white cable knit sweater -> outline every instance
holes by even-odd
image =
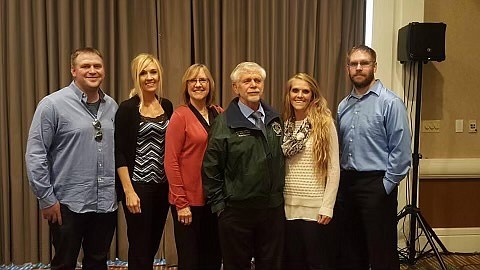
[[[284,194],[285,200],[285,211],[287,220],[299,219],[317,221],[319,214],[332,217],[339,183],[339,150],[337,133],[334,123],[332,122],[331,130],[330,161],[327,178],[327,184],[319,178],[318,173],[315,173],[312,146],[312,137],[308,138],[304,150],[292,157],[286,159],[286,174]],[[302,121],[296,121],[295,126],[295,131],[299,128]]]

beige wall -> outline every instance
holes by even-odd
[[[440,129],[438,133],[428,133],[422,132],[420,138],[420,148],[425,162],[444,164],[443,168],[436,171],[445,171],[453,176],[452,178],[432,179],[420,179],[420,206],[424,215],[434,228],[443,228],[436,231],[442,241],[451,251],[471,252],[480,250],[480,222],[478,192],[480,188],[480,136],[479,132],[473,133],[468,132],[468,120],[477,120],[477,126],[480,122],[480,94],[476,77],[480,76],[480,65],[477,64],[480,57],[478,46],[480,39],[480,0],[424,0],[424,22],[443,22],[447,24],[446,37],[446,60],[442,62],[434,62],[426,64],[424,70],[422,120],[440,120]],[[455,133],[455,119],[463,119],[463,133]],[[457,160],[462,170],[454,170]]]
[[[480,59],[480,51],[477,47],[480,39],[480,0],[374,0],[374,13],[372,46],[377,52],[379,69],[376,75],[384,84],[403,97],[403,67],[396,59],[398,29],[412,22],[443,22],[447,24],[446,39],[446,60],[442,62],[432,62],[424,65],[423,84],[422,120],[440,120],[440,133],[420,133],[420,152],[423,156],[420,166],[419,206],[423,214],[435,229],[437,234],[450,251],[467,252],[479,251],[480,243],[480,218],[472,212],[478,213],[478,191],[480,187],[480,133],[468,133],[468,120],[473,119],[480,123],[480,94],[474,81],[474,76],[480,76],[480,67],[477,63]],[[411,193],[407,189],[407,179],[400,184],[398,200],[400,210],[406,203],[406,197]],[[455,133],[455,119],[464,119],[464,133]],[[399,224],[399,235],[406,228]],[[399,239],[401,246],[404,239]]]
[[[420,151],[424,159],[449,158],[480,158],[480,132],[474,133],[468,133],[468,120],[476,120],[480,126],[480,90],[476,90],[478,84],[474,79],[480,75],[480,50],[478,46],[480,42],[480,0],[404,0],[400,1],[390,0],[374,0],[373,36],[372,47],[377,51],[379,68],[376,75],[383,83],[401,96],[403,96],[402,75],[402,66],[396,59],[398,29],[411,22],[443,22],[447,24],[446,39],[446,60],[442,62],[430,62],[424,65],[423,74],[423,85],[422,120],[440,120],[440,133],[421,133],[420,144]],[[464,119],[464,133],[455,133],[455,119]]]
[[[480,158],[480,132],[474,133],[468,133],[468,120],[476,120],[480,125],[480,91],[478,81],[480,74],[480,51],[479,47],[480,41],[480,0],[424,0],[424,22],[443,22],[447,24],[446,37],[446,60],[442,62],[434,62],[426,64],[424,68],[422,120],[440,120],[440,133],[421,133],[420,147],[424,158]],[[464,133],[455,133],[455,119],[464,119]]]

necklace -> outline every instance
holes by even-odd
[[[202,116],[208,116],[208,111],[209,110],[205,109],[201,111],[199,111]]]
[[[163,109],[158,101],[152,103],[147,106],[145,106],[145,103],[140,109],[140,114],[144,116],[154,118],[162,114],[163,113]]]
[[[197,110],[205,120],[209,125],[209,118],[208,116],[209,112],[207,108],[206,107],[202,110]]]

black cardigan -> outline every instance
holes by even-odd
[[[137,95],[122,102],[117,110],[115,118],[115,167],[117,168],[125,166],[129,169],[130,178],[132,176],[135,160],[138,130],[140,125],[141,117],[139,110],[140,99]],[[162,98],[160,101],[162,107],[166,114],[168,119],[170,119],[173,113],[173,105],[168,99]],[[119,201],[124,199],[124,191],[121,182],[117,173],[116,174],[116,186],[117,198]]]

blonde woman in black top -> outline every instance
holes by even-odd
[[[154,257],[158,250],[168,211],[168,184],[164,168],[165,132],[174,108],[168,99],[162,98],[162,68],[158,60],[150,54],[141,54],[133,59],[131,67],[134,86],[130,94],[130,99],[121,103],[116,115],[115,126],[115,152],[117,172],[120,182],[117,181],[117,193],[123,204],[127,225],[127,233],[129,244],[128,259],[129,269],[153,269],[153,263]]]

